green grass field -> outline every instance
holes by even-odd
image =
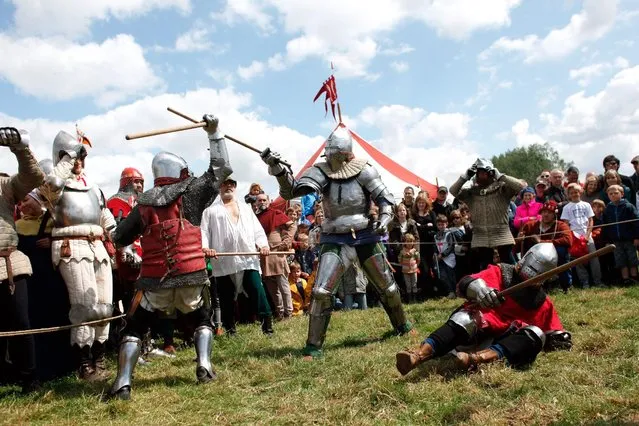
[[[86,384],[72,377],[46,384],[40,393],[22,397],[16,388],[0,388],[0,422],[7,424],[198,424],[492,424],[639,424],[639,288],[577,291],[553,296],[565,327],[573,333],[573,351],[541,354],[532,368],[526,371],[513,371],[500,363],[486,367],[474,374],[451,371],[446,360],[430,361],[403,379],[394,368],[394,355],[398,350],[415,344],[444,321],[459,301],[440,300],[406,307],[410,318],[414,320],[420,336],[398,337],[389,335],[390,325],[382,309],[335,313],[329,328],[324,359],[311,362],[302,361],[301,351],[306,335],[307,319],[298,318],[276,325],[276,334],[270,338],[262,335],[257,326],[240,326],[237,338],[218,337],[214,346],[213,362],[219,376],[218,381],[205,386],[195,386],[193,349],[182,350],[176,359],[154,359],[152,363],[136,369],[132,401],[100,402],[109,384]]]

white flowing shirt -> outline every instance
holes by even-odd
[[[231,216],[219,195],[212,204],[204,210],[201,222],[202,243],[203,247],[213,249],[220,253],[231,252],[257,252],[259,247],[268,247],[267,237],[260,223],[255,214],[251,209],[249,204],[243,203],[233,200],[239,207],[239,218],[237,223],[233,223]],[[232,275],[245,270],[255,270],[261,273],[259,256],[224,256],[217,259],[211,258],[212,274],[216,277]]]

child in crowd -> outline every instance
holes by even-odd
[[[613,185],[619,185],[622,189],[621,197],[627,199],[625,200],[630,200],[632,195],[631,189],[623,184],[620,176],[618,172],[614,169],[610,169],[605,172],[604,177],[604,182],[603,189],[601,193],[602,201],[607,205],[611,201],[608,196],[607,193],[608,188]]]
[[[416,239],[412,234],[406,233],[403,238],[403,245],[398,256],[398,261],[402,268],[406,292],[406,298],[409,303],[413,303],[416,299],[418,291],[417,283],[418,271],[419,271],[418,266],[420,262],[420,252],[415,246]]]
[[[624,285],[629,285],[636,284],[639,261],[637,254],[637,249],[639,245],[639,214],[635,206],[625,199],[622,198],[624,189],[621,185],[612,185],[607,188],[607,195],[610,201],[604,212],[604,224],[609,225],[604,227],[603,231],[606,241],[612,242],[616,247],[614,253],[615,265],[620,271]],[[633,222],[619,223],[633,220]]]
[[[435,269],[439,280],[445,284],[449,299],[455,299],[456,281],[455,269],[456,263],[456,258],[454,253],[456,241],[453,233],[447,229],[448,223],[446,216],[442,215],[437,215],[437,232],[434,238],[436,248],[435,261],[437,265]]]
[[[250,187],[248,195],[247,193],[244,198],[246,203],[251,205],[255,204],[256,198],[257,200],[257,195],[264,194],[264,193],[263,189],[259,183],[253,183]]]
[[[292,316],[298,316],[306,313],[309,307],[311,298],[311,293],[313,284],[302,277],[301,265],[295,261],[289,265],[290,270],[289,277],[289,282],[293,306]]]
[[[315,259],[315,253],[310,249],[309,242],[309,236],[305,234],[298,234],[298,247],[295,251],[295,261],[300,265],[301,269],[301,274],[302,278],[307,279],[312,272]]]
[[[320,209],[316,209],[314,218],[314,222],[309,232],[309,243],[310,249],[314,251],[317,257],[319,254],[319,245],[321,233],[321,226],[323,222],[324,218],[324,212]]]
[[[366,293],[368,281],[360,265],[359,260],[355,258],[350,268],[344,273],[342,281],[344,297],[344,310],[350,310],[355,308],[361,310],[367,309],[367,295]]]
[[[603,234],[603,231],[605,204],[601,199],[594,199],[591,203],[594,212],[593,223],[593,229],[592,236],[595,243],[595,247],[597,250],[602,248],[607,244]],[[599,257],[600,267],[602,275],[602,280],[608,283],[613,278],[614,270],[614,253],[609,253]],[[588,177],[585,192],[591,179]]]
[[[565,221],[569,224],[570,228],[577,239],[581,238],[585,239],[589,253],[596,251],[595,244],[592,236],[594,212],[590,204],[580,200],[583,189],[579,184],[573,183],[568,186],[567,190],[569,202],[565,205],[561,214],[561,220]],[[589,263],[593,284],[598,287],[602,287],[600,264],[598,258],[594,258]],[[588,272],[585,265],[581,264],[576,267],[578,277],[582,288],[589,288],[590,282]]]

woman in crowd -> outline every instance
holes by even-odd
[[[418,277],[418,289],[420,289],[423,295],[427,295],[427,290],[432,288],[434,284],[430,271],[433,267],[434,241],[433,237],[436,231],[436,215],[432,209],[432,203],[427,192],[421,191],[418,195],[415,201],[412,213],[412,217],[417,226],[419,239],[422,243],[418,246],[420,253],[420,273]]]
[[[586,178],[584,186],[584,192],[581,197],[583,201],[590,203],[592,207],[594,201],[597,199],[601,199],[601,192],[599,186],[599,182],[597,176],[590,176]]]
[[[410,218],[408,208],[402,203],[397,205],[395,212],[395,218],[389,223],[388,257],[389,261],[398,265],[398,256],[403,244],[404,235],[410,233],[415,237],[417,245],[419,242],[419,234],[416,222]],[[401,289],[405,288],[404,283],[403,275],[400,268],[396,266],[394,274],[396,282],[397,282]]]
[[[627,200],[631,200],[631,192],[630,188],[622,183],[622,180],[618,172],[612,169],[605,171],[604,178],[604,185],[603,189],[600,194],[600,198],[607,206],[611,199],[608,197],[607,190],[610,186],[615,185],[620,185],[623,189],[623,197]]]
[[[537,220],[540,218],[539,212],[542,207],[541,203],[535,201],[535,191],[532,187],[527,187],[522,190],[520,194],[522,201],[516,210],[513,224],[515,229],[518,231],[525,222]]]

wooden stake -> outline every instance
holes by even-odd
[[[144,132],[134,134],[130,134],[125,136],[126,140],[131,140],[153,136],[183,131],[197,128],[201,128],[206,126],[206,122],[197,123],[183,126],[181,126]]]

